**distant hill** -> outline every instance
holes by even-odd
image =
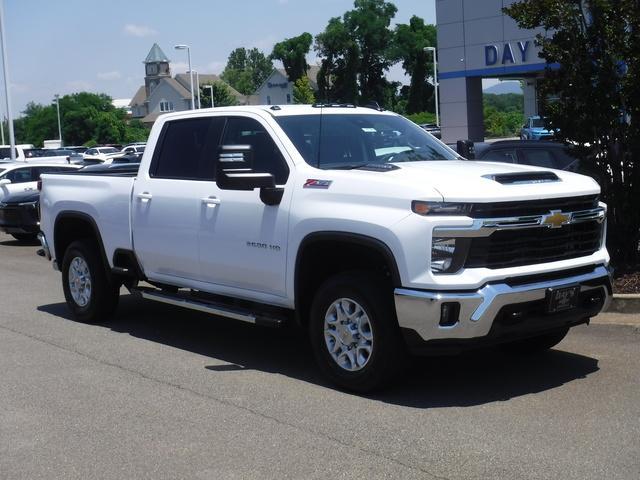
[[[487,88],[483,90],[484,93],[495,94],[499,95],[512,93],[519,94],[523,94],[522,89],[519,81],[504,81],[497,84]]]

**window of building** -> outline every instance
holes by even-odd
[[[174,110],[173,102],[162,100],[160,103],[160,111],[163,112],[169,112]]]
[[[286,95],[286,100],[287,104],[290,104],[291,102],[291,95],[289,94]]]
[[[230,117],[227,122],[223,143],[225,145],[251,145],[253,152],[253,171],[257,173],[269,173],[273,174],[277,185],[286,183],[289,173],[289,169],[279,149],[267,131],[260,123],[253,119],[244,117]]]

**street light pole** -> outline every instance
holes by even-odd
[[[11,161],[16,161],[15,141],[10,96],[10,83],[8,67],[8,59],[6,49],[6,44],[4,22],[4,0],[0,0],[0,39],[2,52],[3,68],[6,102],[7,116],[10,144],[10,155]]]
[[[207,88],[208,88],[210,92],[211,102],[211,108],[215,107],[214,103],[213,90],[213,85],[208,85]]]
[[[56,103],[57,110],[58,130],[59,135],[60,147],[64,146],[63,145],[63,141],[61,129],[61,122],[60,111],[59,100],[59,96],[60,95],[56,94],[54,96]]]
[[[196,78],[196,82],[195,82],[197,90],[197,108],[200,109],[201,107],[200,87],[199,79],[199,75],[198,71],[195,71]]]
[[[190,83],[191,103],[191,110],[195,109],[194,89],[193,78],[193,73],[191,65],[190,45],[178,44],[180,45],[175,45],[174,49],[181,50],[186,49],[188,57],[188,64],[190,76]]]
[[[440,128],[439,111],[438,81],[437,72],[437,62],[436,47],[425,47],[423,51],[431,51],[433,54],[433,64],[434,70],[433,74],[434,82],[435,103],[436,117],[436,125]]]

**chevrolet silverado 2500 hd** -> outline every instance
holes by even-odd
[[[387,382],[401,365],[405,353],[449,352],[480,345],[504,344],[516,350],[545,350],[558,343],[572,326],[585,323],[604,308],[611,294],[607,252],[604,245],[606,206],[599,201],[599,186],[590,178],[568,172],[501,163],[467,161],[419,127],[394,113],[349,106],[308,106],[223,107],[163,115],[155,122],[138,173],[82,173],[43,176],[41,252],[61,271],[66,301],[75,318],[90,322],[103,320],[114,312],[122,284],[141,297],[257,324],[276,326],[293,320],[308,330],[313,352],[322,371],[341,387],[363,392]]]

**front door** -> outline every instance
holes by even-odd
[[[221,190],[215,185],[211,192],[217,202],[209,206],[201,224],[199,245],[202,277],[208,283],[285,297],[285,290],[287,236],[291,190],[289,168],[282,153],[284,149],[276,143],[268,125],[258,117],[246,116],[227,117],[222,145],[251,145],[253,150],[253,171],[257,173],[273,173],[277,185],[284,186],[285,190],[281,204],[267,207],[260,199],[260,190],[246,191]]]

